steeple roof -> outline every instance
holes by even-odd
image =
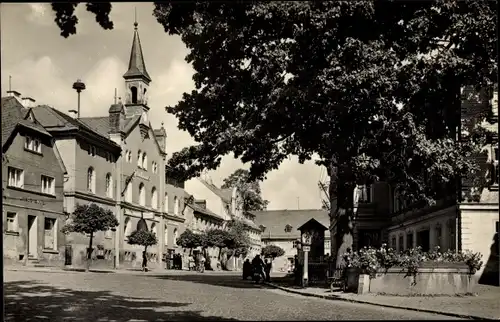
[[[145,64],[141,45],[137,27],[139,23],[135,22],[134,25],[134,36],[131,51],[128,69],[126,73],[123,76],[125,79],[138,77],[139,78],[143,78],[149,82],[151,82],[151,78],[147,72]]]

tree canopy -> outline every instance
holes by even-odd
[[[278,257],[282,256],[286,253],[285,252],[281,247],[274,245],[268,245],[264,247],[261,252],[264,257],[270,257],[274,259]]]
[[[128,243],[131,245],[137,245],[144,246],[146,251],[148,246],[152,246],[157,244],[158,240],[155,234],[155,233],[152,232],[148,230],[134,230],[128,238]]]
[[[119,225],[118,221],[112,212],[93,203],[89,205],[77,205],[73,213],[70,217],[70,222],[65,225],[61,230],[65,234],[72,232],[92,235],[99,231],[106,231],[114,228]]]
[[[185,248],[193,249],[198,247],[202,245],[202,242],[201,235],[197,234],[193,232],[189,229],[186,229],[183,233],[182,232],[177,240],[177,244],[182,247]]]
[[[249,174],[248,170],[238,169],[231,174],[231,175],[224,179],[223,183],[222,188],[231,188],[236,187],[241,194],[242,199],[241,204],[242,209],[244,212],[251,211],[258,211],[265,210],[269,202],[269,201],[263,199],[261,195],[261,191],[259,182],[255,180],[253,181],[249,181]]]

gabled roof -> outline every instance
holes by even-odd
[[[225,188],[223,189],[216,186],[212,183],[210,183],[202,179],[199,179],[206,187],[219,197],[221,198],[224,203],[230,204],[232,199],[232,188]]]
[[[109,117],[87,117],[83,118],[80,118],[81,122],[82,122],[86,125],[93,130],[97,132],[101,135],[109,138],[110,127],[109,122]],[[137,116],[132,118],[128,118],[124,120],[123,129],[124,132],[127,133],[130,131],[134,124],[141,116]]]
[[[298,228],[310,220],[314,219],[326,227],[330,227],[330,222],[328,212],[327,210],[317,209],[311,209],[307,210],[278,210],[256,211],[251,211],[256,217],[255,221],[258,226],[263,225],[266,229],[262,234],[262,238],[300,238],[300,232],[296,229]],[[291,232],[287,233],[285,230],[286,225],[292,226]],[[325,235],[329,235],[329,230],[325,231]]]
[[[225,219],[221,217],[208,209],[199,206],[195,203],[195,199],[193,198],[190,203],[186,204],[195,212],[196,212],[210,216],[219,220],[223,220]],[[192,196],[185,191],[184,192],[184,198],[187,200],[191,199],[189,198]]]
[[[51,135],[39,124],[35,120],[34,122],[29,120],[28,117],[30,114],[31,109],[26,108],[14,97],[6,97],[1,99],[1,108],[2,116],[1,120],[2,128],[2,149],[7,142],[8,142],[10,137],[14,134],[17,127],[21,126],[38,132],[44,135],[51,137]]]
[[[119,147],[114,141],[110,140],[108,135],[94,129],[88,125],[81,119],[76,119],[52,107],[45,105],[40,105],[33,109],[36,119],[49,131],[63,131],[78,130],[91,133],[92,134],[107,142],[109,144],[113,146]]]
[[[145,64],[140,40],[137,28],[137,23],[135,23],[134,37],[133,40],[129,62],[128,71],[123,75],[124,79],[137,77],[146,79],[147,81],[151,82],[151,78],[147,72]]]

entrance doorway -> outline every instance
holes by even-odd
[[[34,259],[38,258],[38,233],[37,216],[34,216],[28,215],[28,258],[32,258]]]
[[[424,230],[417,232],[417,246],[418,246],[422,247],[422,251],[427,252],[430,250],[430,231],[428,230]]]

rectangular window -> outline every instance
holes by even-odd
[[[25,148],[28,150],[39,153],[41,153],[41,143],[39,139],[26,136],[25,144]]]
[[[11,167],[8,167],[8,185],[11,186],[21,188],[25,187],[24,186],[24,172],[23,170]]]
[[[54,185],[55,179],[47,176],[42,175],[41,178],[41,192],[44,193],[48,194],[55,195],[55,183]]]
[[[47,249],[57,250],[56,239],[56,219],[52,218],[45,218],[44,223],[44,248]]]
[[[7,224],[6,231],[13,232],[17,232],[17,214],[13,212],[7,212]]]
[[[391,243],[391,247],[394,249],[398,248],[397,247],[397,241],[395,235],[393,238],[392,236]]]

